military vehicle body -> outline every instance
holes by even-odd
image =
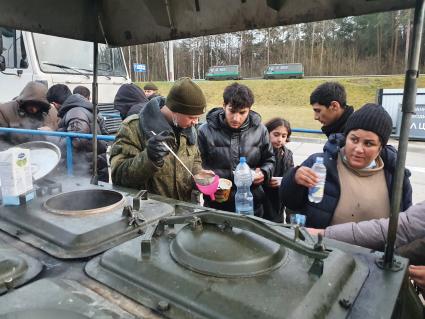
[[[0,295],[0,318],[76,318],[302,318],[418,318],[422,307],[407,279],[408,260],[398,257],[399,271],[389,271],[381,268],[379,262],[381,255],[370,250],[320,238],[312,238],[305,230],[293,225],[280,225],[255,217],[241,216],[128,189],[113,186],[109,184],[91,185],[88,178],[52,176],[35,182],[36,198],[17,206],[0,206]]]
[[[266,79],[285,79],[296,78],[300,79],[304,77],[304,72],[303,65],[300,63],[291,63],[287,64],[271,64],[267,66],[263,73],[264,73],[263,78]]]
[[[140,204],[134,191],[115,189],[117,193],[136,196],[136,204],[123,206],[123,202],[109,210],[94,213],[111,220],[113,227],[104,222],[99,227],[106,227],[106,244],[96,242],[96,249],[90,246],[94,236],[83,236],[78,223],[90,233],[98,231],[98,223],[89,222],[85,213],[75,212],[61,216],[52,205],[45,205],[54,194],[56,182],[62,181],[66,194],[92,187],[111,190],[109,185],[90,186],[87,179],[58,178],[41,186],[37,199],[15,209],[1,206],[1,266],[4,295],[0,297],[0,317],[12,315],[19,318],[46,318],[49,313],[51,317],[74,318],[128,318],[134,315],[138,317],[201,318],[234,318],[243,315],[270,318],[345,318],[422,318],[422,308],[407,279],[407,260],[397,257],[392,267],[383,267],[381,253],[333,241],[312,239],[297,227],[277,225],[253,218],[241,217],[159,197],[151,197],[155,205],[170,204],[175,215],[150,222],[143,218],[144,204]],[[116,45],[125,45],[254,28],[295,23],[413,7],[414,0],[362,1],[352,0],[301,3],[295,0],[290,1],[220,2],[227,10],[209,20],[211,10],[216,10],[217,2],[180,1],[178,6],[159,2],[152,7],[139,0],[127,1],[118,11],[113,1],[82,1],[68,2],[0,0],[0,25],[97,42],[101,41]],[[423,1],[418,1],[416,13],[423,18]],[[95,18],[84,23],[75,23],[88,15]],[[214,245],[202,250],[205,242]],[[23,216],[32,217],[29,225]],[[261,300],[263,293],[272,298]],[[143,11],[145,19],[137,19]],[[58,240],[65,231],[65,240]],[[94,258],[101,250],[106,252]],[[68,224],[74,225],[67,232]],[[276,293],[271,297],[268,290]]]
[[[225,66],[211,66],[205,76],[205,80],[238,80],[242,79],[240,75],[239,66],[237,65],[229,65]]]

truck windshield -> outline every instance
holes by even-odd
[[[93,43],[65,38],[58,37],[34,33],[33,35],[34,43],[38,58],[40,68],[43,72],[50,73],[92,73],[93,67]],[[125,77],[127,76],[121,52],[119,48],[110,48],[104,44],[99,44],[99,56],[98,71],[99,75],[110,76],[120,76]]]

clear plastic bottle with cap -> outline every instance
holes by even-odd
[[[251,170],[247,163],[245,157],[240,157],[240,161],[235,170],[234,177],[234,182],[237,187],[237,191],[235,197],[235,201],[236,213],[240,214],[249,215],[254,215],[253,200],[253,196],[250,190],[250,187],[252,183],[252,175]]]
[[[310,202],[315,203],[319,203],[322,201],[323,197],[326,177],[326,168],[323,163],[323,157],[317,157],[315,162],[313,166],[312,165],[312,170],[319,176],[319,180],[317,184],[313,187],[309,188],[309,190],[308,197]]]

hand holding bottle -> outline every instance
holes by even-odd
[[[263,173],[261,169],[260,168],[256,168],[254,176],[253,185],[259,185],[263,183],[265,178]]]
[[[319,177],[311,168],[304,166],[300,166],[297,170],[295,174],[295,182],[300,185],[309,188],[314,187],[319,181]]]

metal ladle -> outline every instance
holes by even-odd
[[[183,162],[171,148],[167,143],[163,141],[162,143],[170,152],[181,164],[194,179],[195,179],[195,176],[193,174],[187,167]],[[158,135],[153,131],[150,132],[154,135]]]

